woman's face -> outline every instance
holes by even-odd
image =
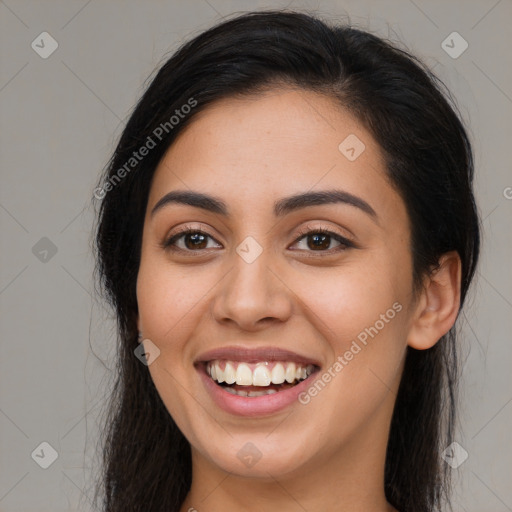
[[[222,100],[204,110],[180,135],[159,164],[151,186],[143,234],[142,252],[137,284],[138,324],[150,353],[156,345],[161,353],[147,368],[166,407],[191,444],[195,461],[236,474],[259,476],[297,474],[328,464],[349,463],[367,467],[371,460],[384,458],[391,414],[401,374],[413,309],[410,229],[404,203],[387,179],[380,147],[356,119],[325,96],[301,90],[283,89],[241,99]],[[179,197],[160,202],[168,193],[180,191]],[[195,202],[191,192],[212,198]],[[179,235],[182,229],[191,229],[191,234]]]

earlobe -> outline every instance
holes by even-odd
[[[444,335],[450,330],[455,323],[460,306],[461,264],[460,257],[456,251],[451,251],[440,258],[438,267],[426,278],[425,283],[408,336],[408,345],[418,350],[424,350],[432,347]]]

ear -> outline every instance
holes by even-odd
[[[439,267],[426,277],[424,286],[417,304],[416,310],[408,336],[408,345],[418,350],[425,350],[435,345],[443,335],[447,333],[455,323],[460,306],[461,268],[461,262],[459,254],[454,250],[443,255],[439,261]]]

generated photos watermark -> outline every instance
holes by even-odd
[[[133,152],[131,157],[126,161],[124,165],[117,170],[102,186],[98,187],[94,190],[94,197],[100,200],[104,198],[106,194],[110,191],[130,172],[163,140],[192,110],[199,103],[192,97],[178,109],[175,109],[175,113],[167,120],[155,128],[138,150]]]
[[[376,320],[372,326],[366,328],[357,335],[357,341],[355,338],[351,343],[350,348],[336,358],[336,361],[313,382],[306,391],[301,392],[298,396],[298,400],[301,404],[306,405],[324,389],[328,383],[340,373],[354,358],[358,354],[368,345],[369,337],[373,339],[403,308],[399,302],[395,302],[389,309]]]

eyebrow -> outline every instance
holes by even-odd
[[[325,191],[307,192],[286,197],[279,200],[274,203],[274,216],[280,217],[303,208],[318,205],[341,203],[358,208],[377,221],[378,217],[374,209],[365,201],[359,197],[342,190],[323,190]],[[160,199],[153,208],[150,214],[152,218],[158,211],[171,204],[181,204],[203,209],[210,212],[230,218],[231,215],[225,202],[219,198],[202,193],[193,191],[180,191],[178,190],[169,192]]]

